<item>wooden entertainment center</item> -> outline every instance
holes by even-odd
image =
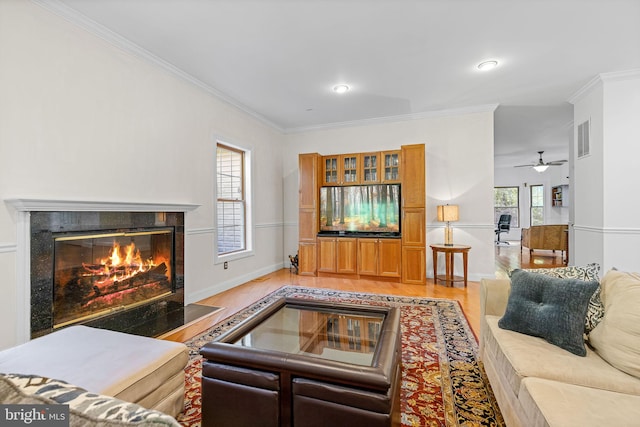
[[[426,284],[425,151],[425,144],[403,145],[400,150],[332,155],[323,156],[317,153],[299,154],[299,274],[313,276],[362,277],[416,284]],[[398,236],[375,236],[344,235],[319,236],[320,226],[320,189],[325,186],[344,186],[379,184],[401,184],[401,230]]]

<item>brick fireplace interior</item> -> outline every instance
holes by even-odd
[[[35,338],[63,327],[79,324],[148,336],[158,336],[185,323],[184,293],[184,212],[44,212],[32,211],[30,217],[31,337]]]

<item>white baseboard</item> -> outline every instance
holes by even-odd
[[[209,297],[233,288],[257,278],[281,269],[286,268],[283,262],[259,269],[251,272],[244,275],[235,277],[232,279],[224,282],[218,283],[197,292],[191,293],[185,288],[185,305],[191,303],[195,303]]]

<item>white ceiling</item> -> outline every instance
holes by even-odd
[[[566,102],[573,94],[600,73],[640,69],[640,0],[39,0],[64,11],[70,8],[185,72],[235,104],[286,132],[399,116],[414,116],[442,110],[475,108],[499,103],[496,113],[496,157],[508,162],[536,162],[538,150],[546,150],[545,161],[568,156],[567,136],[571,128],[572,106]],[[490,72],[479,72],[475,65],[486,59],[497,59],[501,66]],[[337,83],[348,83],[353,89],[342,96],[330,90]]]

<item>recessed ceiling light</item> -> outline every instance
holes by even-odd
[[[341,94],[345,93],[350,90],[350,87],[346,84],[339,84],[333,87],[333,91],[339,94]]]
[[[495,60],[489,60],[481,63],[477,66],[478,69],[482,71],[487,71],[492,69],[498,66],[498,62]]]

